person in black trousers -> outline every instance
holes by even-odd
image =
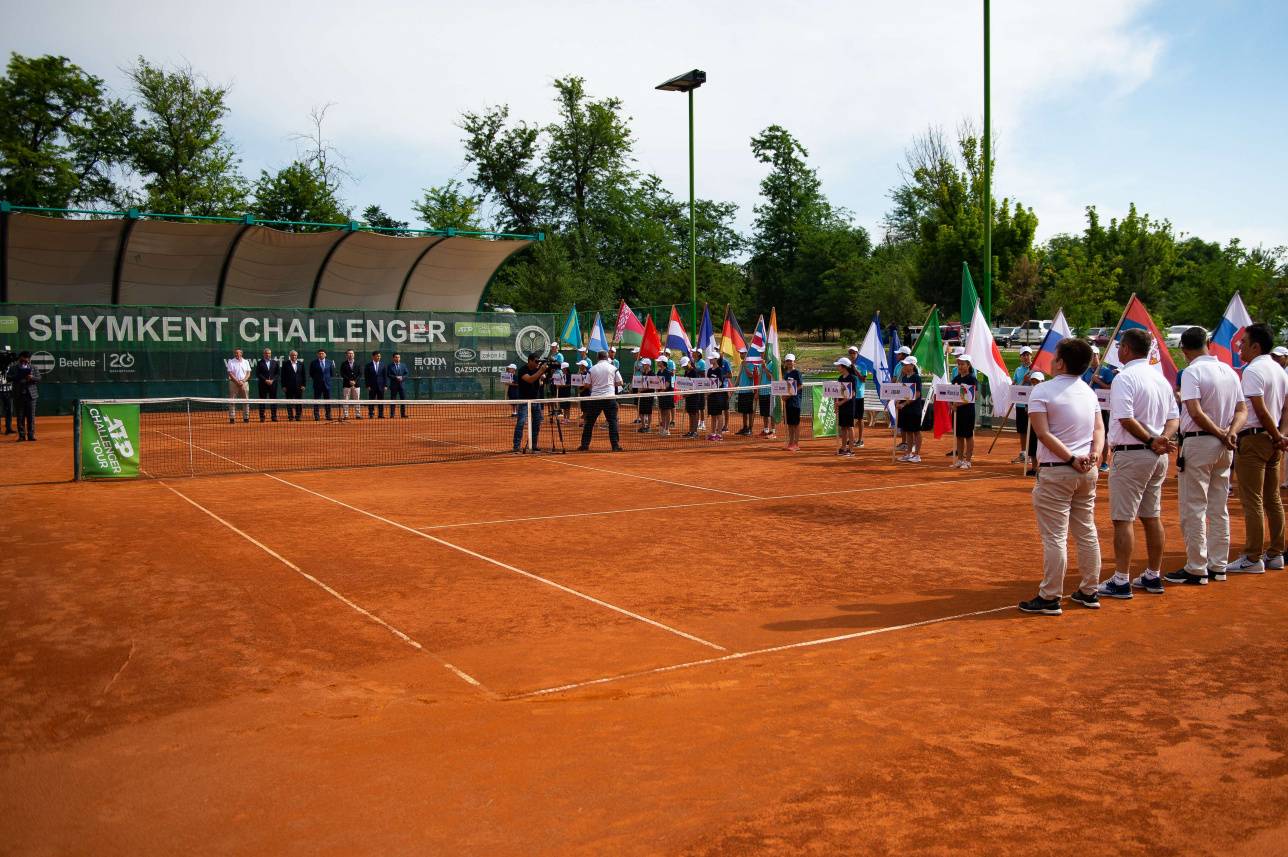
[[[384,395],[387,385],[387,365],[382,362],[380,351],[372,351],[371,360],[363,368],[364,385],[367,387],[369,400],[368,411],[368,418],[384,418],[383,406],[379,403],[384,399]]]
[[[327,358],[325,350],[319,349],[315,360],[310,364],[309,373],[312,384],[313,399],[326,400],[331,400],[331,384],[334,371],[334,363]],[[325,407],[325,417],[329,422],[332,418],[331,407],[328,403]],[[314,404],[313,413],[315,422],[319,419],[319,407]]]
[[[291,350],[286,361],[282,362],[280,369],[281,384],[284,396],[288,400],[302,400],[306,381],[305,366],[299,358],[297,351]],[[288,402],[286,409],[288,421],[299,421],[302,416],[302,405],[292,405]]]
[[[35,441],[34,424],[34,412],[38,395],[39,372],[31,364],[31,352],[23,351],[18,356],[18,362],[10,367],[6,375],[12,386],[12,393],[16,403],[19,441]]]
[[[17,358],[9,345],[5,345],[0,352],[0,405],[3,409],[4,419],[4,435],[13,434],[13,408],[12,387],[7,375],[9,368],[16,362]]]
[[[404,404],[400,405],[402,419],[407,417],[405,389],[405,380],[409,375],[409,371],[406,365],[402,363],[400,354],[395,352],[391,357],[392,363],[387,367],[388,394],[390,402],[388,409],[389,418],[393,418],[394,414],[393,399],[403,400]]]
[[[277,361],[273,359],[271,349],[264,348],[261,359],[256,363],[255,372],[257,380],[257,398],[276,400],[280,375],[280,367]],[[260,422],[265,421],[265,406],[262,402],[258,407],[259,417]],[[277,421],[277,404],[271,404],[271,421]]]

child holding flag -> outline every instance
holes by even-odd
[[[656,361],[655,375],[663,378],[664,386],[658,396],[659,436],[669,437],[671,427],[674,421],[675,400],[672,381],[674,373],[673,364],[667,356],[663,355]]]
[[[655,398],[651,395],[644,395],[638,399],[638,418],[641,425],[637,433],[650,433]],[[652,360],[646,357],[638,361],[640,378],[645,378],[650,374],[652,366]],[[641,392],[646,392],[642,388]]]
[[[918,371],[918,362],[916,357],[910,354],[900,363],[901,371],[898,381],[910,387],[912,394],[912,399],[897,402],[898,426],[904,437],[907,445],[907,453],[897,460],[906,463],[921,463],[921,458],[919,454],[922,441],[922,414],[923,410],[922,387],[922,378]]]
[[[784,357],[783,366],[783,380],[788,382],[791,392],[783,398],[784,414],[788,435],[788,441],[785,447],[786,451],[799,451],[799,440],[803,379],[801,374],[795,367],[795,355],[790,353]]]
[[[949,467],[965,470],[972,469],[976,415],[974,398],[978,388],[977,377],[974,372],[970,355],[963,353],[957,357],[957,370],[951,382],[963,388],[969,388],[972,401],[955,403],[954,430],[956,445],[956,461]]]
[[[757,385],[758,364],[749,363],[746,359],[746,349],[740,349],[739,353],[742,361],[738,375],[736,386],[742,388],[737,395],[737,408],[741,422],[741,428],[735,433],[744,436],[750,436],[753,429],[753,408],[758,391],[753,389]]]
[[[846,356],[836,359],[834,365],[840,367],[840,374],[837,380],[842,384],[843,396],[836,403],[838,434],[840,445],[837,456],[852,456],[855,418],[855,399],[856,379],[851,361]]]

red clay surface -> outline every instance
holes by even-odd
[[[905,854],[1288,854],[1288,579],[1283,571],[1046,617],[1021,616],[1012,606],[1035,592],[1041,559],[1025,481],[1011,465],[1012,437],[968,473],[952,471],[935,443],[920,466],[891,464],[888,438],[875,431],[856,460],[837,459],[830,441],[810,442],[795,456],[771,448],[495,459],[403,467],[73,485],[67,422],[45,419],[37,445],[0,442],[0,853]],[[1173,482],[1168,482],[1169,569],[1181,564]],[[1098,512],[1110,570],[1105,483]]]

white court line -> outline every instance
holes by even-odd
[[[718,651],[728,651],[724,647],[642,615],[618,606],[536,574],[524,570],[461,546],[417,530],[409,526],[352,505],[269,473],[263,473],[266,477],[282,483],[417,536],[439,544],[498,567],[554,588],[597,605]]]
[[[724,494],[753,499],[763,499],[754,495],[733,491],[679,482],[632,473],[599,468],[565,461],[556,458],[539,456],[538,460],[553,464],[558,464],[595,471],[656,482],[669,485]]]
[[[171,491],[182,499],[254,545],[355,611],[384,628],[413,648],[431,656],[447,669],[469,684],[491,695],[496,695],[482,685],[479,681],[426,648],[422,644],[391,624],[352,601],[316,577],[304,571],[296,565],[220,516],[163,481],[158,480],[159,484]]]
[[[612,683],[638,677],[660,674],[761,655],[834,643],[898,631],[916,628],[1015,609],[1010,605],[1003,607],[993,608],[898,625],[866,630],[852,633],[740,652],[731,653],[726,655],[615,675],[505,696],[502,701],[510,701],[556,694],[582,688]]]
[[[770,496],[715,500],[657,506],[582,512],[435,525],[416,528],[422,531],[547,520],[611,515],[655,511],[666,511],[696,507],[750,503],[803,498],[878,492],[945,484],[955,484],[1004,478],[1009,478],[1009,474],[995,474],[963,478],[951,478],[910,483]]]

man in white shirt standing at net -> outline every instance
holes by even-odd
[[[615,398],[618,389],[623,386],[623,380],[617,368],[610,362],[608,353],[600,350],[597,354],[597,362],[589,371],[583,390],[589,389],[589,393],[584,405],[584,421],[579,451],[589,451],[594,426],[600,413],[604,414],[608,425],[610,442],[612,451],[623,451],[620,445],[618,418],[618,405]]]
[[[1115,575],[1098,588],[1101,596],[1130,600],[1134,587],[1155,595],[1165,592],[1160,571],[1165,538],[1161,517],[1161,491],[1169,466],[1168,455],[1175,447],[1171,439],[1179,424],[1179,410],[1171,385],[1160,371],[1149,363],[1152,336],[1142,328],[1131,328],[1122,334],[1118,355],[1123,367],[1112,386],[1108,441],[1114,454],[1109,477],[1111,517],[1114,525]],[[1129,572],[1135,544],[1134,519],[1140,518],[1146,534],[1147,565],[1143,573],[1132,581]]]
[[[249,422],[250,416],[250,407],[248,399],[248,383],[251,372],[251,364],[244,358],[242,348],[234,349],[233,357],[226,360],[229,396],[230,400],[242,400],[244,409],[243,422]],[[228,411],[230,423],[235,423],[237,405],[235,401],[230,401]]]
[[[1164,581],[1187,585],[1206,585],[1210,580],[1225,581],[1229,554],[1229,527],[1228,498],[1233,452],[1246,417],[1246,408],[1240,388],[1240,379],[1233,369],[1209,354],[1207,333],[1202,327],[1192,327],[1183,333],[1179,343],[1188,364],[1181,377],[1180,453],[1178,457],[1180,518],[1187,554],[1185,568],[1164,575]]]
[[[1044,575],[1037,597],[1018,605],[1022,612],[1060,616],[1065,573],[1067,569],[1067,541],[1071,528],[1077,547],[1081,578],[1079,586],[1070,599],[1088,609],[1099,609],[1098,587],[1101,554],[1094,516],[1098,474],[1097,465],[1106,438],[1096,395],[1080,378],[1091,361],[1091,346],[1085,340],[1068,338],[1058,344],[1053,365],[1054,378],[1034,387],[1028,405],[1030,428],[1039,441],[1037,453],[1038,478],[1031,497],[1043,546]]]
[[[1285,517],[1279,489],[1282,454],[1285,447],[1285,405],[1288,400],[1288,377],[1272,356],[1273,340],[1270,327],[1263,323],[1247,326],[1240,347],[1240,354],[1245,363],[1241,385],[1248,409],[1245,426],[1239,433],[1238,452],[1235,467],[1245,524],[1245,545],[1243,555],[1226,566],[1229,573],[1263,573],[1267,569],[1284,569]]]

